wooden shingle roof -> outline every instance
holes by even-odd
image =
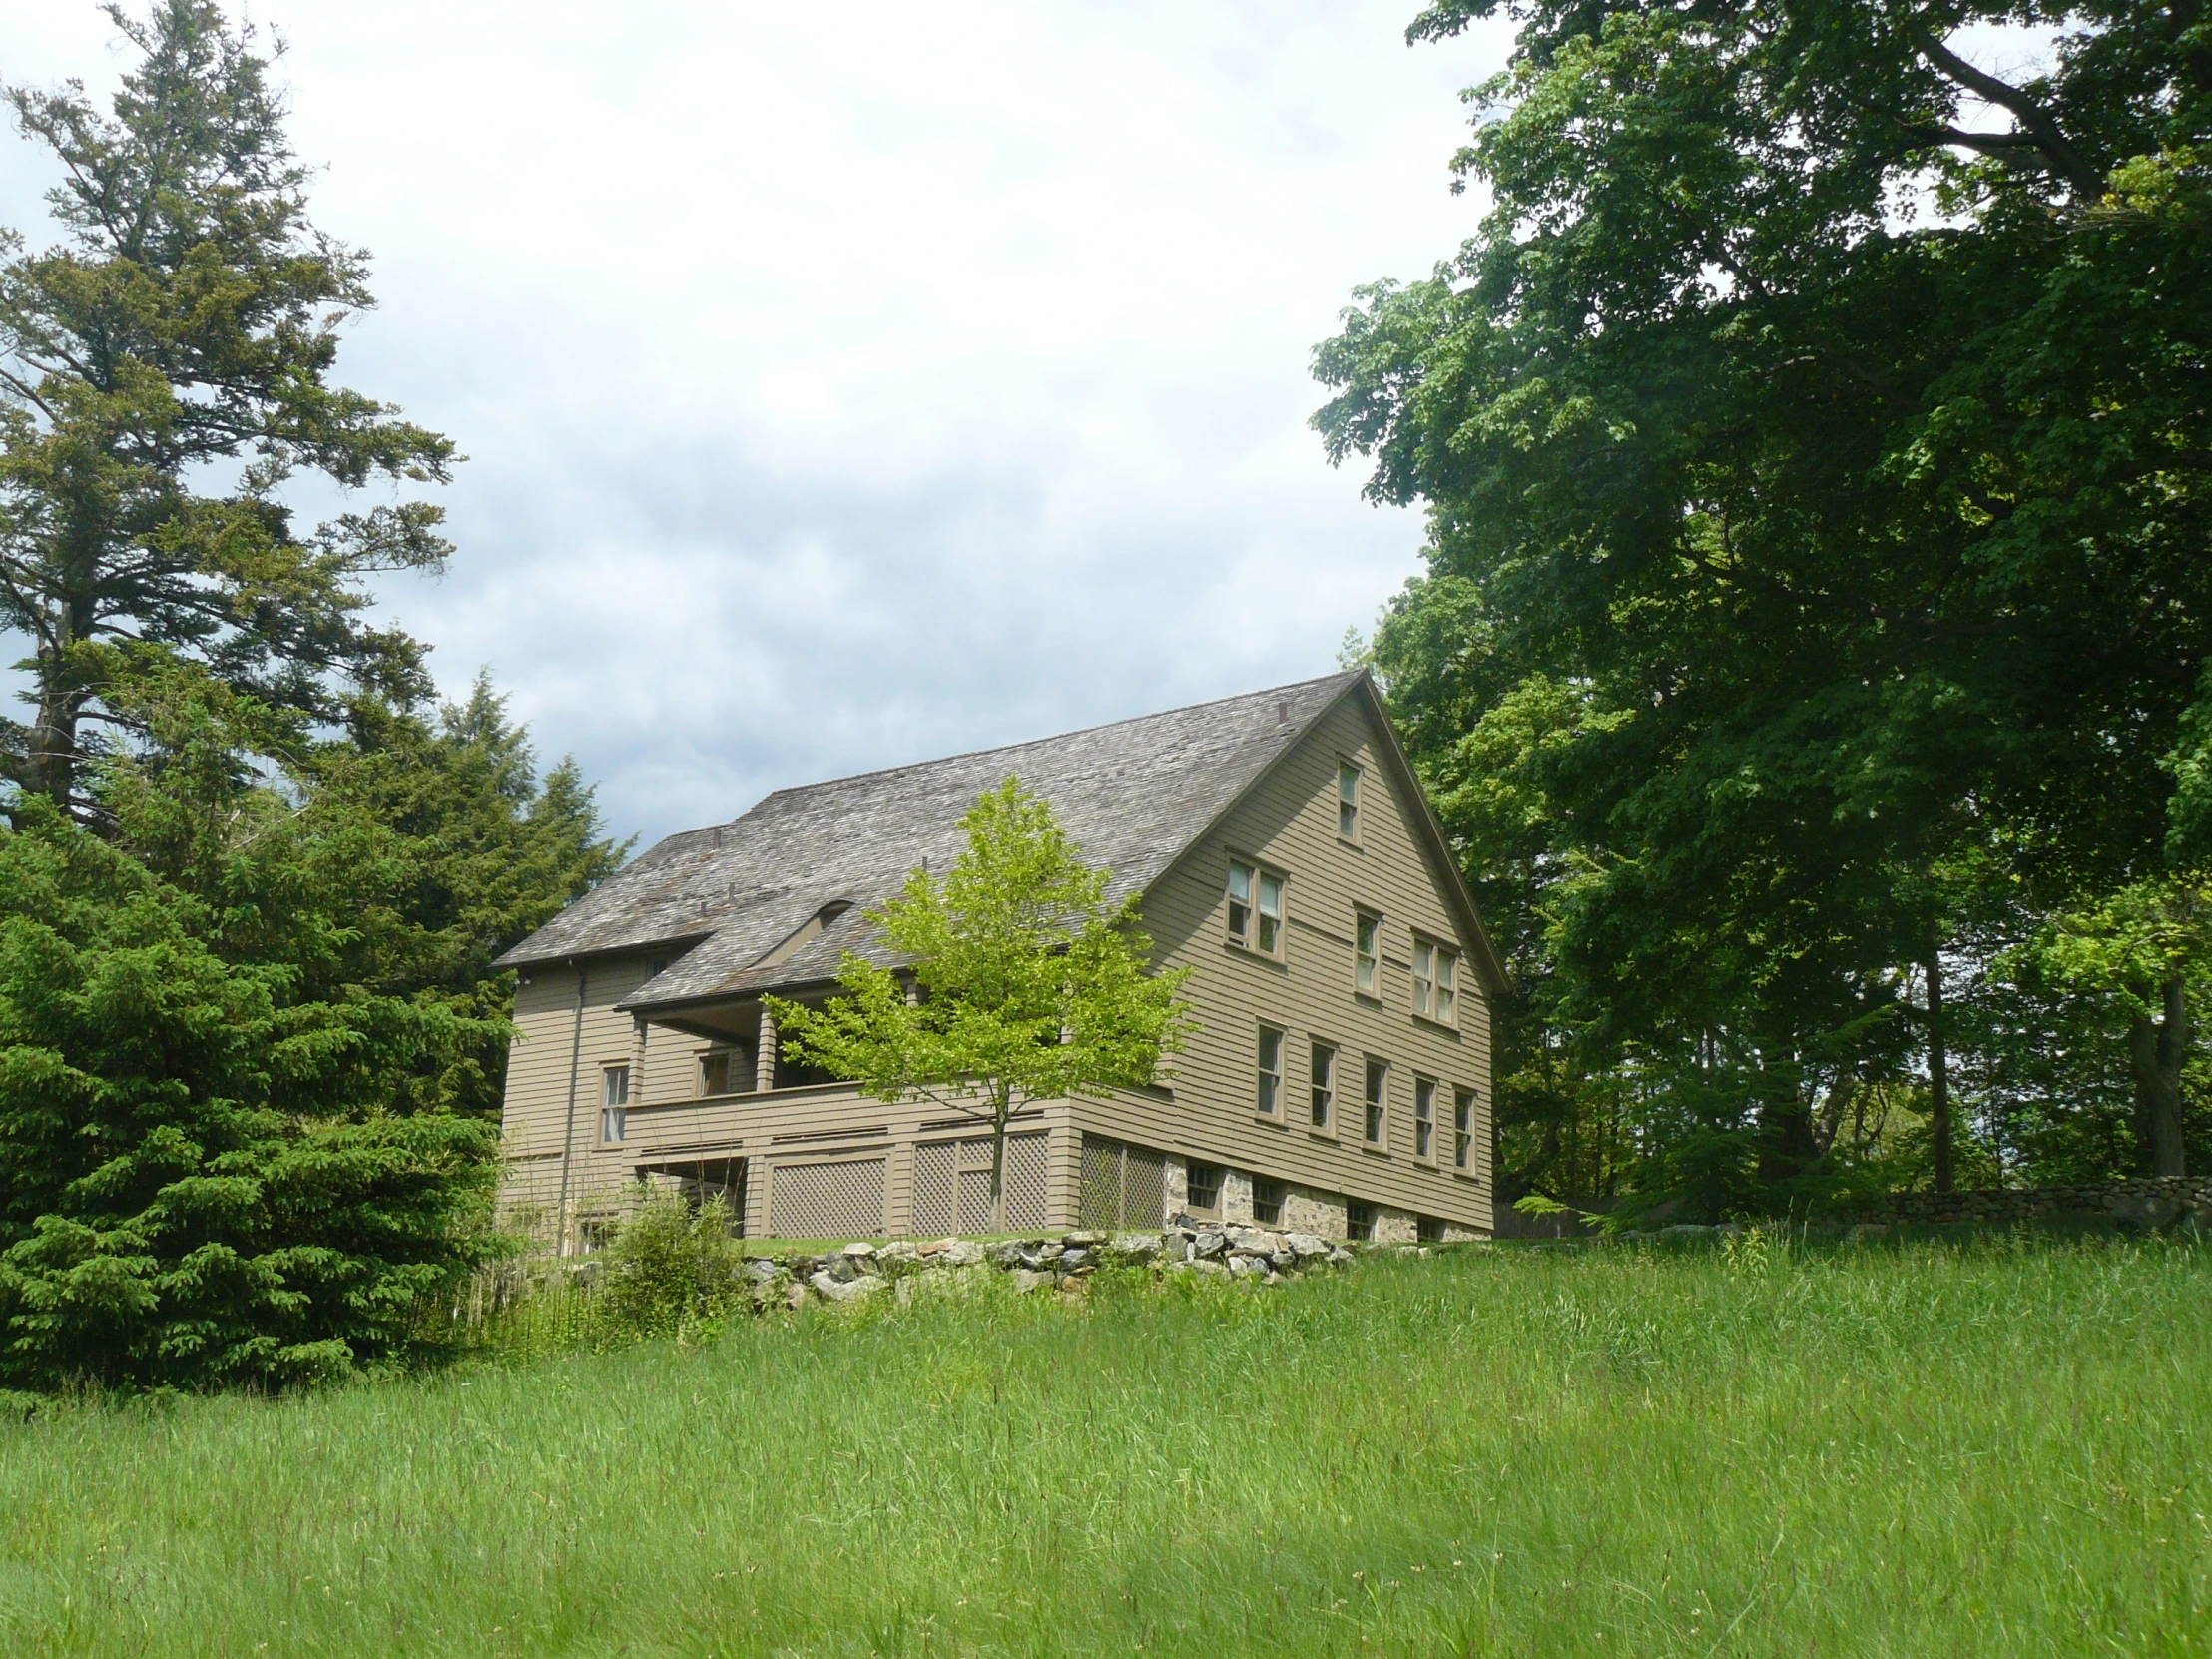
[[[1113,871],[1113,897],[1144,892],[1316,721],[1367,676],[1345,673],[1037,741],[775,792],[732,823],[671,835],[501,957],[499,966],[516,967],[665,946],[671,962],[623,1005],[635,1011],[830,980],[845,949],[889,962],[861,912],[895,893],[916,863],[947,868],[965,844],[957,822],[979,795],[1013,775],[1045,799],[1088,860]],[[825,910],[852,905],[792,953],[778,950]]]

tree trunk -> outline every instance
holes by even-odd
[[[992,1159],[990,1171],[989,1206],[989,1231],[996,1236],[1007,1232],[1003,1183],[1004,1149],[1010,1111],[1006,1103],[1002,1102],[992,1116]]]
[[[2158,988],[2163,1018],[2155,1022],[2147,1013],[2130,1023],[2129,1048],[2135,1100],[2135,1126],[2141,1151],[2147,1154],[2151,1173],[2159,1177],[2185,1175],[2180,1076],[2190,1034],[2185,981],[2172,975]],[[2136,992],[2148,1000],[2148,986]]]
[[[1931,948],[1926,964],[1927,992],[1928,1054],[1931,1084],[1931,1125],[1934,1153],[1934,1187],[1941,1194],[1953,1189],[1952,1130],[1942,994],[1942,973],[1938,949]]]

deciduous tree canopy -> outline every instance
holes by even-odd
[[[1609,1150],[1570,1180],[1699,1192],[1707,1208],[1756,1203],[1806,1178],[1884,1090],[1908,1092],[1944,1162],[1945,1023],[1997,1042],[1996,997],[2049,1062],[2069,999],[2093,1001],[2114,1041],[2134,1027],[2133,1139],[2147,1164],[2180,1168],[2192,948],[2169,922],[2198,886],[2189,834],[2212,633],[2212,25],[2200,5],[2042,5],[1787,0],[1548,4],[1453,0],[1416,18],[1412,38],[1435,41],[1498,12],[1522,25],[1510,69],[1476,92],[1475,137],[1456,165],[1492,199],[1477,235],[1425,281],[1370,287],[1317,362],[1337,394],[1317,418],[1334,457],[1372,459],[1371,495],[1428,507],[1430,573],[1391,606],[1374,650],[1492,911],[1527,917],[1515,965],[1531,992],[1509,1050],[1530,1178],[1571,1144]],[[2026,1155],[1985,1100],[1967,1157]],[[2101,930],[2124,941],[2102,954],[2044,947]],[[2062,1060],[2046,1107],[2072,1109]]]

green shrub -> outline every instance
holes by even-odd
[[[675,1193],[653,1193],[622,1224],[600,1256],[603,1277],[593,1297],[591,1326],[602,1343],[652,1336],[685,1335],[722,1318],[740,1300],[743,1253],[730,1207],[718,1198],[696,1206]]]

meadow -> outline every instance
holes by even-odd
[[[2204,1654],[2212,1639],[2212,1250],[2177,1241],[1993,1240],[1973,1244],[1454,1250],[1265,1291],[1103,1285],[1087,1309],[996,1293],[893,1310],[742,1320],[699,1341],[492,1363],[276,1400],[231,1397],[50,1407],[0,1429],[0,1650],[10,1655],[1660,1655]]]

